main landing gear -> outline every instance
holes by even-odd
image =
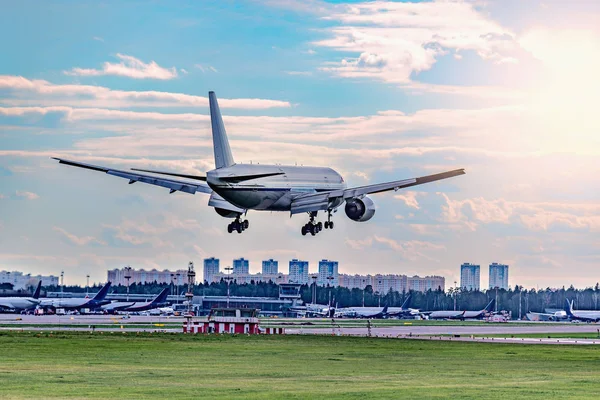
[[[234,231],[238,231],[236,232],[241,233],[249,227],[249,221],[247,220],[240,220],[240,216],[238,216],[234,221],[229,224],[227,228],[228,232],[228,233],[232,233]]]
[[[321,222],[315,222],[315,217],[317,216],[317,212],[309,212],[310,219],[308,223],[302,227],[301,232],[303,236],[307,235],[309,232],[313,236],[320,232],[323,228],[328,229],[333,229],[334,224],[331,220],[331,210],[328,210],[328,220],[324,224]]]

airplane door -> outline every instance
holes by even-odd
[[[224,333],[225,331],[225,325],[224,323],[220,323],[219,326],[219,333]]]
[[[234,334],[235,332],[235,324],[231,323],[230,322],[229,329],[229,333]]]

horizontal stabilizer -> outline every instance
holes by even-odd
[[[204,176],[193,175],[183,174],[174,173],[161,171],[148,170],[144,169],[131,168],[132,171],[146,172],[164,175],[177,177],[190,179],[197,180],[206,181],[206,177]]]
[[[281,175],[285,174],[283,173],[285,172],[277,172],[273,173],[268,173],[248,175],[240,175],[234,176],[220,177],[219,180],[232,183],[237,183],[250,180],[257,179],[274,176]]]

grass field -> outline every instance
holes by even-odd
[[[0,399],[85,398],[106,399],[186,398],[213,397],[243,399],[293,398],[470,398],[475,399],[520,398],[596,398],[600,390],[600,348],[591,347],[432,342],[411,340],[310,336],[186,336],[179,334],[112,334],[0,332]]]

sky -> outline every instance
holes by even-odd
[[[309,259],[313,271],[321,258],[339,260],[340,273],[445,275],[448,288],[458,281],[461,262],[482,264],[482,288],[487,286],[487,267],[492,261],[510,264],[509,284],[530,287],[591,286],[600,280],[600,111],[600,3],[587,1],[423,1],[397,2],[261,0],[221,1],[26,1],[4,4],[0,24],[0,269],[56,275],[65,270],[65,284],[83,284],[88,273],[94,282],[106,281],[106,270],[130,265],[135,268],[185,268],[193,260],[201,276],[203,258],[216,256],[224,267],[240,256],[250,259],[250,272],[259,272],[262,259],[277,258],[284,273],[291,258]],[[168,193],[167,189],[127,181],[95,172],[58,165],[53,156],[124,169],[139,167],[200,174],[214,168],[207,95],[211,89],[217,93],[235,161],[330,166],[342,174],[349,186],[409,178],[465,167],[467,175],[402,191],[372,195],[378,209],[372,220],[359,224],[348,219],[341,208],[334,216],[335,230],[303,238],[299,231],[307,216],[249,211],[250,229],[240,235],[226,234],[228,221],[207,206],[207,194]]]

